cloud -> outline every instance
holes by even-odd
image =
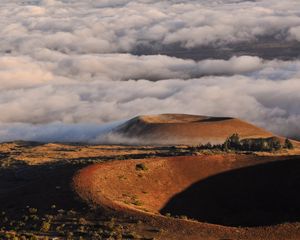
[[[178,113],[178,112],[209,115],[238,117],[259,125],[280,134],[295,136],[299,133],[300,112],[298,107],[300,86],[297,78],[281,80],[257,79],[248,76],[234,75],[235,76],[206,77],[195,79],[185,80],[179,79],[163,80],[155,82],[147,80],[111,81],[81,82],[69,84],[48,85],[25,89],[12,89],[1,92],[0,107],[1,114],[0,119],[1,123],[15,123],[48,124],[57,121],[67,124],[82,123],[80,122],[99,124],[121,119],[126,119],[140,114],[161,113],[169,112]]]
[[[1,141],[10,141],[19,140],[28,141],[51,142],[87,142],[92,143],[96,141],[100,143],[100,136],[104,136],[108,134],[113,128],[122,123],[123,122],[119,121],[108,124],[104,124],[100,126],[96,124],[65,124],[60,122],[56,122],[44,125],[45,124],[40,125],[38,124],[36,125],[20,123],[8,124],[0,124],[0,129]]]
[[[0,89],[19,88],[24,87],[28,87],[42,84],[49,81],[53,80],[53,74],[49,71],[44,68],[38,63],[27,57],[0,57],[0,72],[1,84]]]
[[[212,59],[197,61],[159,55],[136,56],[129,54],[106,54],[67,56],[54,53],[50,51],[41,51],[35,55],[35,59],[30,57],[18,56],[13,57],[8,55],[0,57],[0,76],[2,80],[2,89],[28,87],[46,84],[52,85],[93,81],[117,81],[136,80],[143,79],[155,81],[178,78],[181,79],[188,79],[211,75],[234,75],[239,74],[260,77],[284,79],[294,76],[299,76],[299,71],[300,61],[278,61],[280,60],[267,61],[254,56],[245,56],[233,57],[227,60],[217,59]]]
[[[290,38],[295,40],[300,41],[300,26],[296,26],[298,27],[293,27],[289,29]]]
[[[246,42],[256,42],[266,38],[271,45],[278,41],[285,42],[293,40],[299,41],[300,11],[300,2],[292,0],[281,2],[275,0],[251,1],[170,1],[141,0],[135,1],[124,0],[102,1],[80,1],[39,0],[35,1],[5,1],[1,10],[0,36],[1,50],[31,55],[37,49],[44,48],[69,54],[79,54],[125,52],[131,52],[143,45],[153,49],[158,48],[162,49],[171,44],[177,44],[184,48],[190,48],[212,46],[224,46]]]
[[[232,1],[177,1],[131,0],[93,1],[33,0],[27,1],[4,0],[0,4],[0,141],[17,139],[47,141],[96,141],[109,127],[101,125],[123,119],[127,119],[141,114],[164,113],[187,113],[239,117],[279,134],[296,137],[300,136],[300,112],[299,108],[300,76],[300,61],[296,53],[299,52],[300,2],[292,0],[281,2],[273,0],[251,1],[230,0]],[[272,56],[269,60],[259,56],[264,55]],[[230,52],[225,57],[224,52]]]

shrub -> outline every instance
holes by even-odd
[[[38,237],[34,235],[33,235],[28,238],[31,240],[38,240]]]
[[[81,217],[80,219],[79,217],[78,223],[82,225],[87,225],[88,223],[88,222],[85,218]]]
[[[135,165],[137,166],[135,167],[137,171],[145,171],[149,169],[147,167],[144,163],[140,163]]]
[[[124,237],[127,239],[141,239],[141,235],[140,237],[136,232],[129,232],[125,234],[123,234],[123,238]]]
[[[35,208],[29,208],[28,210],[30,214],[35,214],[39,211]]]
[[[277,137],[273,137],[271,138],[270,139],[270,146],[271,150],[280,150],[282,146],[281,145],[280,141]]]
[[[40,230],[43,232],[48,232],[49,231],[51,227],[51,223],[46,221],[42,222],[42,225]]]
[[[137,206],[141,206],[144,204],[140,201],[138,200],[134,200],[133,199],[132,204]]]
[[[291,141],[287,138],[286,137],[284,144],[284,148],[289,149],[294,149],[294,147]]]
[[[230,149],[235,150],[237,150],[241,148],[241,144],[239,135],[236,133],[227,138],[223,145],[223,149],[226,150]]]
[[[241,142],[242,145],[241,150],[248,151],[266,151],[270,152],[271,151],[275,151],[280,150],[282,146],[281,147],[280,140],[276,137],[271,137],[269,138],[259,138],[255,139],[253,138],[247,139],[243,139]]]
[[[261,138],[249,138],[241,140],[238,134],[233,134],[225,140],[225,142],[221,145],[212,145],[208,143],[204,145],[200,145],[195,149],[198,150],[215,150],[230,151],[228,150],[237,151],[268,151],[268,152],[280,150],[282,146],[279,139],[277,137]],[[288,149],[292,149],[293,147],[292,143],[291,143],[287,138],[283,147]]]
[[[34,221],[38,221],[39,219],[40,218],[36,215],[30,215],[30,218]]]
[[[69,230],[66,234],[66,239],[69,239],[67,240],[71,239],[70,240],[73,239],[74,234],[70,231]]]

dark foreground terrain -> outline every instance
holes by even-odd
[[[300,222],[300,193],[298,190],[300,187],[300,158],[292,158],[281,161],[271,162],[232,170],[216,174],[193,184],[183,191],[171,198],[161,211],[163,213],[170,213],[173,215],[184,215],[202,222],[206,222],[236,227],[241,226],[247,227],[260,226],[266,226],[289,222]]]
[[[298,239],[300,235],[299,229],[299,192],[299,160],[297,156],[297,150],[272,153],[258,153],[262,156],[246,153],[227,153],[211,150],[199,152],[193,148],[183,146],[173,147],[125,146],[104,146],[73,144],[45,144],[30,142],[14,142],[0,144],[0,239],[168,239],[259,239],[267,235],[271,239]],[[102,205],[98,200],[85,199],[74,187],[74,179],[83,169],[109,165],[114,166],[116,162],[121,164],[119,169],[101,172],[109,174],[101,182],[104,190],[108,189],[111,196],[120,198],[122,203],[120,207]],[[163,163],[167,156],[179,163],[178,168],[168,167],[157,168],[153,176],[149,175],[153,169],[150,164]],[[189,165],[183,159],[203,159],[198,168],[192,167],[186,173],[179,171]],[[174,188],[174,179],[181,181],[188,187],[179,191]],[[169,171],[174,172],[172,176],[165,184],[163,174]],[[145,168],[137,169],[135,165],[149,160]],[[199,171],[205,173],[205,178],[197,181]],[[231,165],[236,159],[238,164],[231,170]],[[213,174],[217,165],[219,173]],[[90,184],[84,189],[89,192]],[[189,176],[186,182],[182,176]],[[124,172],[123,167],[131,167]],[[89,174],[86,179],[93,175]]]
[[[131,217],[121,216],[115,214],[104,212],[82,201],[73,190],[71,184],[73,175],[79,170],[93,163],[109,161],[114,159],[143,158],[158,156],[165,156],[181,154],[189,154],[187,150],[164,147],[160,148],[150,147],[95,146],[82,145],[48,144],[43,144],[31,142],[15,142],[0,144],[0,239],[118,239],[152,239],[159,234],[160,230]]]

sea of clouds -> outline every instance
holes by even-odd
[[[279,134],[300,139],[300,59],[297,55],[300,42],[300,2],[296,0],[279,1],[275,0],[246,1],[236,0],[192,1],[168,0],[164,1],[148,0],[22,0],[1,0],[0,5],[0,141],[23,140],[54,141],[93,141],[121,122],[137,115],[164,113],[184,113],[219,116],[229,116],[241,118]],[[272,53],[272,57],[265,58],[259,52]],[[208,49],[214,49],[214,55],[207,55]],[[229,55],[216,54],[226,50]]]

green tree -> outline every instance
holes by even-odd
[[[281,149],[282,146],[281,145],[280,141],[277,137],[273,137],[271,138],[270,139],[270,147],[272,150],[276,150],[276,151]]]
[[[223,149],[225,150],[229,149],[234,150],[240,150],[241,148],[241,144],[239,135],[236,133],[227,138],[223,145]]]
[[[294,147],[291,141],[287,138],[286,137],[284,144],[284,148],[289,149],[294,149]]]

